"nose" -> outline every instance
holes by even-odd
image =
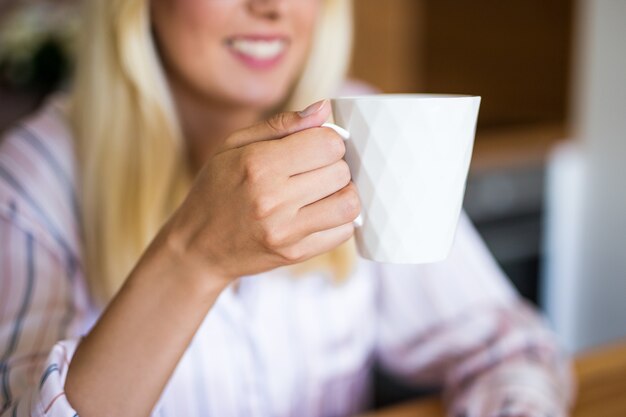
[[[273,20],[277,20],[283,14],[285,10],[286,4],[289,0],[248,0],[248,6],[250,10],[253,14],[263,18]]]

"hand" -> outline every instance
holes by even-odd
[[[345,151],[343,140],[331,129],[319,126],[329,118],[330,106],[327,100],[313,104],[306,111],[278,114],[267,121],[232,134],[216,154],[202,168],[186,199],[166,227],[169,244],[186,263],[228,280],[303,261],[334,248],[351,237],[353,233],[352,222],[360,213],[360,202],[347,165],[343,158]]]

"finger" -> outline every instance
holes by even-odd
[[[350,222],[331,229],[318,232],[311,234],[294,244],[286,248],[282,251],[288,259],[294,262],[300,262],[329,251],[335,248],[352,237],[354,233],[354,227]]]
[[[341,159],[345,154],[345,145],[343,140],[334,130],[324,127],[316,127],[307,129],[288,136],[280,140],[267,141],[262,144],[267,150],[271,154],[270,158],[276,166],[281,168],[282,171],[291,176],[314,170],[334,163]]]
[[[331,107],[327,100],[322,100],[311,105],[301,112],[286,112],[277,114],[267,120],[245,129],[239,130],[230,135],[222,145],[220,151],[241,147],[254,142],[283,138],[284,137],[308,128],[319,126],[325,122],[330,115]]]
[[[311,128],[304,131],[298,132],[282,139],[263,141],[250,144],[235,151],[240,153],[240,160],[245,170],[251,172],[262,173],[267,177],[288,181],[290,177],[331,165],[341,160],[345,153],[345,146],[340,136],[330,128]]]
[[[346,162],[342,158],[340,160],[330,165],[290,177],[287,181],[286,187],[287,193],[290,197],[291,201],[299,208],[303,207],[323,199],[333,194],[347,186],[350,182],[351,176],[349,168]]]
[[[302,238],[313,233],[337,227],[343,224],[350,223],[358,217],[361,209],[359,197],[355,185],[351,183],[339,191],[321,200],[300,209],[295,219],[294,230],[294,236]]]

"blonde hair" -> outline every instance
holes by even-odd
[[[84,239],[85,272],[95,299],[105,302],[117,291],[134,265],[167,218],[182,201],[190,186],[192,180],[186,158],[185,146],[173,101],[151,32],[149,0],[92,0],[87,2],[86,27],[80,48],[71,110],[81,182],[82,228]],[[350,56],[352,25],[351,0],[324,0],[308,61],[287,102],[285,110],[299,109],[316,100],[333,95],[344,80]],[[328,267],[337,279],[347,276],[354,261],[354,246],[350,242],[296,269],[301,272],[314,268]]]

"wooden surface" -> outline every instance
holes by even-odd
[[[576,360],[575,366],[577,377],[578,389],[576,403],[571,415],[575,417],[626,417],[626,340],[621,343],[599,349],[582,354]],[[440,400],[436,398],[428,398],[393,407],[374,413],[368,414],[362,417],[444,417],[445,413]]]
[[[622,343],[606,348],[588,352],[580,357],[576,363],[576,371],[578,379],[579,392],[573,417],[626,417],[626,340]]]
[[[566,125],[562,123],[548,123],[544,124],[535,124],[504,128],[484,128],[477,131],[471,167],[473,173],[505,169],[511,169],[523,167],[538,167],[544,165],[553,147],[560,142],[571,139],[571,133]]]

